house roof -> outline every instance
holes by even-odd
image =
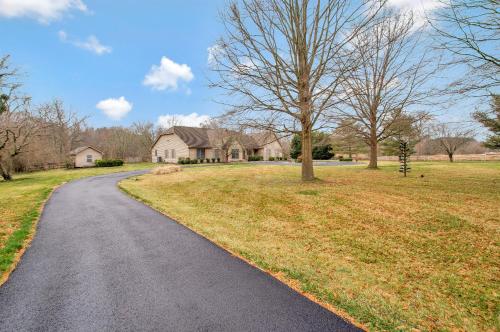
[[[74,156],[84,151],[89,148],[93,150],[102,154],[104,154],[101,151],[91,146],[80,146],[82,147],[78,147],[70,151],[70,155],[73,156]]]
[[[211,142],[209,137],[208,130],[210,130],[206,128],[202,128],[179,126],[174,126],[167,130],[166,134],[170,134],[174,133],[175,134],[190,147],[197,148],[209,148],[213,146],[213,142]]]
[[[219,130],[217,129],[204,128],[180,126],[175,126],[170,128],[164,133],[159,136],[154,143],[153,148],[163,135],[175,134],[190,148],[213,148],[220,147],[221,143],[221,135],[225,137],[234,136],[246,149],[256,149],[274,141],[278,140],[274,134],[261,132],[259,133],[245,134],[230,130],[224,129]]]

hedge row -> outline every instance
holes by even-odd
[[[203,162],[210,163],[220,163],[220,158],[215,158],[197,159],[183,158],[179,158],[178,160],[178,164],[192,164],[205,163]]]
[[[112,159],[110,160],[96,160],[95,165],[98,167],[108,167],[121,166],[125,163],[123,162],[125,161],[117,159],[113,160]]]

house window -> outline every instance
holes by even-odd
[[[205,149],[199,148],[197,150],[197,159],[205,159]]]
[[[176,158],[176,153],[175,149],[171,149],[171,158],[174,159]]]
[[[92,162],[92,155],[87,155],[87,162],[90,163]]]
[[[157,156],[157,150],[154,151],[155,156]]]
[[[165,159],[168,159],[169,151],[170,150],[166,150],[164,151],[165,153]]]
[[[233,159],[237,159],[235,160],[239,159],[239,150],[237,149],[232,149],[231,152],[231,158]]]

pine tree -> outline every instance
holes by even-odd
[[[409,164],[412,150],[409,143],[405,141],[401,141],[399,145],[400,152],[399,159],[400,163],[400,167],[399,172],[403,173],[405,178],[406,177],[408,172],[410,172],[411,168]]]
[[[493,133],[488,136],[484,144],[485,147],[493,149],[500,149],[500,95],[493,95],[491,103],[491,112],[474,112],[474,118],[490,131]]]

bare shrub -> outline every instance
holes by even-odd
[[[177,165],[167,165],[169,166],[164,166],[158,167],[152,170],[151,173],[155,175],[162,175],[174,173],[179,172],[181,171],[181,167]]]

